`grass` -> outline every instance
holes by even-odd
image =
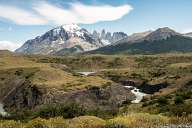
[[[139,113],[137,114],[133,113],[131,114],[120,116],[117,117],[108,121],[108,125],[115,125],[113,126],[118,125],[123,126],[129,128],[137,128],[141,127],[146,128],[157,128],[166,124],[168,124],[169,120],[168,118],[160,115],[152,115],[145,113]]]
[[[191,115],[186,117],[168,117],[160,115],[154,115],[146,113],[129,113],[131,114],[120,115],[111,119],[106,119],[106,120],[93,116],[84,116],[76,117],[72,119],[65,119],[61,117],[56,117],[47,119],[37,118],[32,120],[28,122],[24,122],[9,120],[1,120],[0,123],[0,128],[120,128],[141,128],[139,127],[146,128],[157,128],[171,124],[179,125],[182,124],[188,124],[192,123],[192,117]]]
[[[63,85],[64,87],[65,85],[70,88],[67,90],[78,90],[84,88],[88,86],[93,85],[99,86],[109,82],[109,81],[96,76],[85,77],[76,75],[68,71],[54,66],[53,67],[51,63],[45,63],[37,62],[33,60],[28,57],[20,55],[15,55],[15,54],[3,51],[0,51],[0,78],[5,82],[12,78],[13,79],[24,78],[26,77],[36,85],[38,86],[42,86],[48,88],[52,88],[63,89]],[[4,84],[3,83],[2,80],[0,83]]]

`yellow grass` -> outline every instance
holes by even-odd
[[[35,72],[31,79],[32,82],[36,85],[42,85],[46,87],[51,87],[62,89],[65,85],[70,87],[70,88],[74,90],[77,89],[84,88],[91,85],[91,86],[95,85],[100,86],[109,81],[107,80],[105,80],[99,77],[93,76],[88,77],[78,76],[74,76],[73,74],[63,70],[59,68],[54,67],[49,63],[38,63],[34,61],[27,57],[25,57],[21,55],[16,55],[8,52],[0,51],[0,70],[4,71],[8,71],[13,69],[15,70],[19,69],[23,69],[24,70],[29,69],[33,70],[33,68],[35,68],[39,70]],[[9,77],[11,78],[11,77],[11,73]],[[12,73],[13,76],[15,74],[13,73]],[[72,85],[74,86],[69,86]]]

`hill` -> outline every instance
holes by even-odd
[[[121,53],[140,54],[156,54],[160,53],[179,52],[191,52],[192,50],[192,38],[184,36],[180,34],[175,32],[172,30],[168,28],[161,28],[157,30],[148,34],[144,37],[137,40],[131,41],[133,40],[123,40],[119,41],[115,44],[106,46],[89,52],[87,53],[95,53],[110,54]]]

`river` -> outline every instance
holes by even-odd
[[[131,86],[124,86],[127,88],[131,89],[131,91],[136,97],[136,99],[130,102],[135,103],[140,103],[144,96],[148,95],[142,92],[140,92],[140,90],[135,87]]]
[[[0,103],[0,115],[5,116],[7,115],[7,111],[6,113],[3,107],[3,105],[4,104]]]

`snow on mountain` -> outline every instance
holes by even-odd
[[[112,43],[108,40],[102,39],[101,38],[101,42],[105,45],[108,45]]]
[[[101,47],[105,44],[101,42],[99,38],[96,38],[84,28],[80,28],[78,25],[74,24],[69,24],[67,25],[63,25],[55,28],[47,32],[41,36],[39,36],[34,39],[26,41],[23,46],[16,50],[16,52],[20,53],[29,54],[53,54],[61,50],[65,49],[69,49],[77,46],[82,48],[82,52],[85,51],[93,50]]]

